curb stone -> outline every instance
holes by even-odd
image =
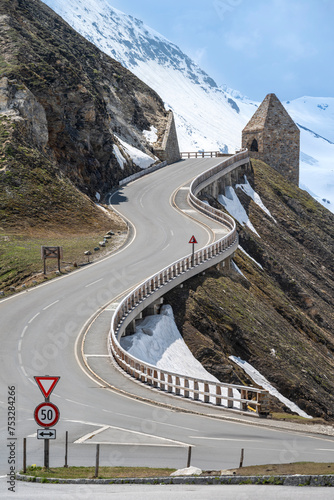
[[[230,485],[243,485],[247,484],[254,485],[274,485],[291,486],[334,487],[334,475],[291,475],[269,476],[240,476],[232,475],[230,476],[198,476],[176,477],[138,478],[93,479],[74,479],[46,478],[47,482],[51,483],[68,484],[137,484],[168,485],[172,484],[211,485],[225,484]],[[17,473],[16,479],[22,481],[42,483],[45,479],[40,477],[29,476]]]

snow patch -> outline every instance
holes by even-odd
[[[248,281],[249,281],[246,277],[242,272],[235,262],[232,259],[231,264],[231,266],[233,270],[240,274],[242,276]]]
[[[175,323],[172,307],[168,305],[163,305],[159,315],[152,315],[136,322],[136,330],[135,334],[124,337],[120,340],[121,347],[134,357],[163,370],[178,374],[185,377],[191,377],[208,381],[219,382],[218,379],[205,370],[199,361],[195,359],[191,352],[185,343]],[[210,402],[215,403],[214,390],[211,391]],[[233,389],[234,397],[240,397],[239,392]],[[204,384],[199,382],[199,390],[204,390]],[[222,394],[227,396],[227,389],[222,389]],[[235,404],[236,408],[241,405]]]
[[[140,168],[145,169],[152,165],[158,159],[154,159],[145,153],[131,145],[122,140],[118,137],[116,136],[118,140],[121,144],[124,150],[127,154],[132,160],[134,164]]]
[[[269,211],[265,206],[262,201],[259,195],[257,194],[249,183],[245,174],[244,177],[245,183],[243,184],[237,184],[236,187],[242,189],[259,207],[270,217],[276,222],[276,221]]]
[[[96,192],[95,196],[98,202],[99,200],[100,202],[101,197],[99,192]]]
[[[121,169],[124,170],[124,166],[127,162],[125,158],[123,156],[119,148],[115,143],[113,146],[113,152],[116,158]]]
[[[267,379],[249,363],[236,356],[229,356],[229,360],[230,359],[243,369],[254,381],[254,382],[262,387],[282,402],[286,406],[292,411],[305,418],[313,418],[302,410],[294,403],[285,397],[271,385]],[[272,348],[273,353],[275,356],[275,352]]]
[[[233,187],[227,186],[225,189],[225,195],[222,194],[218,195],[218,201],[223,205],[230,215],[234,217],[240,224],[248,226],[256,235],[260,237],[258,233],[251,222],[235,191]]]
[[[101,210],[109,215],[110,215],[110,211],[108,210],[104,207],[97,203],[95,205]]]
[[[250,259],[259,267],[263,270],[263,268],[261,264],[259,263],[244,250],[241,246],[240,244],[238,247],[249,259]]]
[[[157,131],[156,127],[152,126],[151,125],[150,130],[144,130],[143,133],[144,136],[149,143],[152,144],[156,143],[158,139]]]

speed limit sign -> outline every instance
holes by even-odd
[[[49,402],[45,402],[40,404],[35,408],[34,415],[35,420],[38,425],[42,427],[51,427],[57,423],[60,415],[59,410],[55,404]]]

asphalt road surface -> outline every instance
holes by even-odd
[[[219,159],[198,159],[182,161],[140,179],[123,188],[111,198],[111,202],[118,211],[131,222],[131,237],[126,247],[107,258],[33,289],[0,301],[1,372],[0,377],[1,436],[0,447],[0,476],[9,474],[9,461],[14,453],[16,471],[22,468],[22,438],[27,437],[27,463],[43,465],[43,441],[36,439],[37,426],[33,417],[34,408],[44,399],[32,377],[36,375],[56,375],[62,377],[50,398],[59,408],[61,415],[56,427],[57,439],[50,442],[50,466],[64,466],[64,432],[69,431],[69,465],[95,465],[95,442],[101,442],[101,464],[185,467],[188,444],[193,446],[192,464],[205,469],[217,469],[238,466],[241,448],[245,449],[245,465],[306,460],[333,461],[334,454],[333,439],[325,437],[262,428],[168,410],[128,398],[99,385],[84,372],[75,354],[76,340],[87,321],[100,307],[157,271],[191,251],[188,241],[195,233],[199,249],[212,240],[213,234],[206,228],[172,208],[171,197],[176,188],[184,184],[196,175],[217,163]],[[15,387],[15,434],[10,436],[8,426],[8,387]],[[35,488],[31,485],[21,488]]]

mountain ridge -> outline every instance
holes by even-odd
[[[22,185],[23,165],[27,167],[32,157],[39,158],[40,174],[39,178],[42,183],[53,170],[55,183],[68,183],[71,190],[78,189],[92,200],[98,200],[123,178],[141,170],[140,161],[136,163],[129,152],[131,146],[152,164],[159,160],[154,156],[152,144],[145,138],[144,132],[155,128],[157,141],[163,136],[167,123],[168,115],[160,98],[154,91],[119,63],[103,53],[75,31],[46,5],[38,0],[5,0],[0,4],[1,23],[0,46],[0,92],[1,132],[3,136],[0,181],[2,188],[0,193],[2,225],[16,224],[15,210],[19,210],[23,219],[34,226],[41,215],[37,205],[46,202],[30,191],[34,186],[31,169],[25,168],[26,196],[30,193],[34,216],[28,220],[19,191]],[[99,211],[92,204],[92,210],[96,215]]]
[[[173,43],[142,22],[115,9],[105,0],[73,0],[70,5],[61,0],[43,0],[52,8],[65,18],[75,29],[88,38],[105,52],[113,56],[159,93],[168,108],[173,109],[181,151],[218,150],[224,153],[233,152],[240,147],[242,130],[253,114],[258,103],[223,85],[219,85]],[[314,194],[315,199],[334,212],[333,167],[334,145],[328,144],[324,145],[302,129],[301,140],[301,170],[300,181],[303,188]],[[292,118],[303,126],[326,138],[332,139],[334,127],[334,98],[317,98],[309,97],[283,103]],[[327,125],[321,126],[321,120],[314,110],[321,111]],[[308,157],[314,158],[314,169],[303,160]]]

